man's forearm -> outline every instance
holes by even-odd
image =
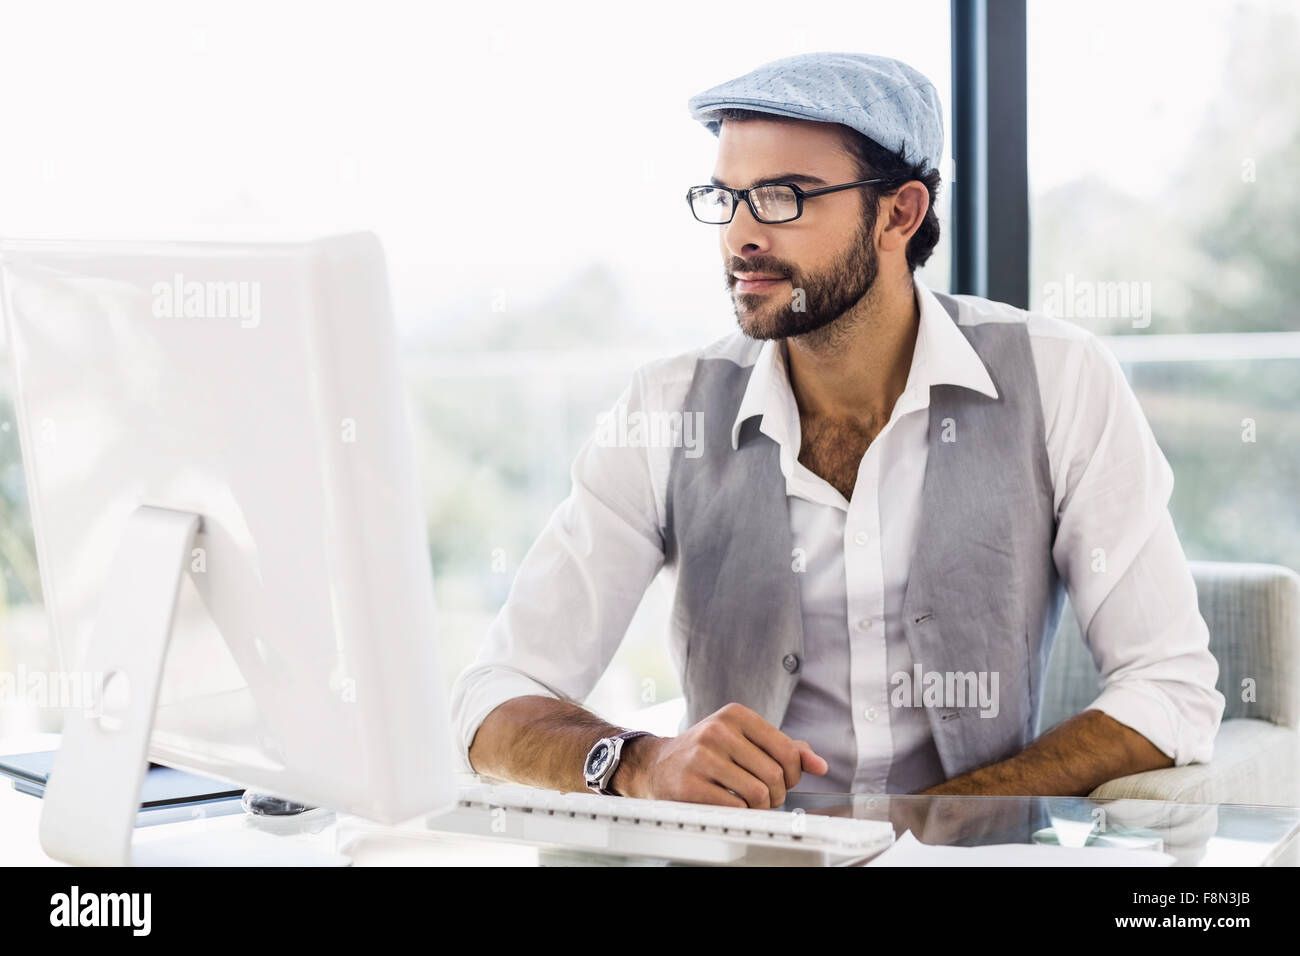
[[[1085,796],[1103,783],[1128,774],[1173,766],[1173,761],[1140,734],[1098,710],[1086,710],[1045,734],[1014,757],[955,778],[923,792],[927,794],[972,795],[1068,795]]]
[[[477,731],[469,751],[470,764],[478,773],[531,786],[572,792],[587,790],[582,770],[585,759],[597,740],[622,732],[622,728],[610,724],[571,702],[543,696],[523,696],[506,701],[491,711]]]

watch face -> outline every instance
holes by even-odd
[[[607,763],[611,755],[611,748],[607,743],[602,743],[594,748],[589,757],[587,768],[587,774],[594,777],[599,775],[602,771]]]

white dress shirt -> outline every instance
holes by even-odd
[[[924,708],[891,708],[889,677],[913,666],[899,619],[920,510],[928,447],[930,385],[955,384],[998,397],[980,357],[931,292],[914,279],[919,310],[918,334],[905,390],[861,460],[851,500],[799,463],[800,423],[781,343],[768,341],[759,352],[732,433],[753,413],[761,415],[760,429],[777,443],[788,495],[792,535],[805,569],[799,574],[805,655],[781,730],[808,742],[831,766],[827,776],[803,775],[799,790],[912,793],[944,779]],[[1167,507],[1174,477],[1115,358],[1091,332],[1059,319],[968,296],[962,322],[1021,322],[1027,326],[1039,384],[1058,525],[1052,555],[1103,681],[1091,706],[1139,732],[1179,765],[1209,760],[1224,704],[1192,578]],[[592,434],[572,467],[573,488],[522,561],[507,600],[474,664],[461,674],[452,693],[452,716],[465,759],[478,726],[491,710],[511,697],[538,694],[584,700],[612,658],[645,589],[664,566],[665,500],[673,448],[667,441],[618,448]],[[706,348],[643,366],[611,411],[681,411],[699,355],[740,355],[746,340],[737,332]]]

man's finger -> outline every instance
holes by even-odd
[[[816,753],[805,740],[794,741],[799,750],[803,770],[818,776],[824,776],[829,770],[829,766],[826,760]]]
[[[771,807],[770,790],[767,784],[724,754],[708,761],[705,766],[699,768],[700,772],[715,783],[737,795],[750,808],[767,809]]]
[[[748,808],[746,801],[726,788],[715,784],[710,785],[708,803],[716,805],[742,809]]]
[[[775,783],[768,783],[771,806],[776,807],[783,805],[787,791],[797,780],[791,782],[786,777],[786,771],[779,761],[741,734],[737,734],[731,750],[731,756],[734,761],[750,773],[761,780],[766,781],[771,777],[775,777]]]
[[[793,746],[794,741],[759,715],[752,712],[742,712],[739,718],[733,725],[737,729],[756,746],[769,755],[783,767],[787,790],[796,785],[801,774],[800,755],[798,749]]]

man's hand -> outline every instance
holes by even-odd
[[[638,737],[624,743],[623,758],[611,782],[611,789],[623,796],[766,809],[779,807],[805,771],[820,776],[828,773],[828,764],[804,741],[791,739],[752,710],[737,703],[729,703],[676,737]]]

